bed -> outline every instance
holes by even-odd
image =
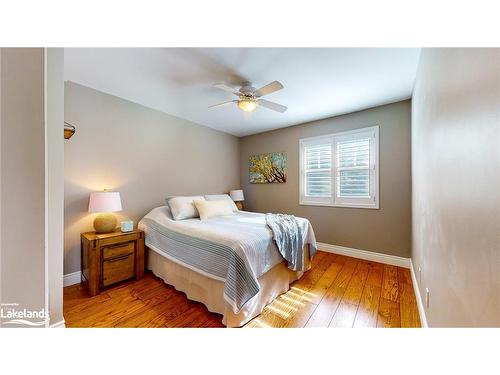
[[[198,218],[179,220],[173,220],[169,207],[161,206],[150,211],[139,223],[139,228],[145,232],[145,240],[148,251],[147,268],[167,283],[186,294],[189,299],[201,302],[211,311],[223,315],[222,323],[228,327],[240,327],[262,312],[265,306],[289,289],[289,284],[300,278],[310,267],[310,261],[316,251],[316,243],[312,227],[307,219],[296,218],[304,234],[304,271],[292,271],[287,267],[287,263],[280,254],[273,240],[271,231],[267,226],[264,214],[241,211],[237,211],[234,215],[214,217],[203,221]]]

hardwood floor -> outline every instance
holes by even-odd
[[[288,292],[280,296],[263,310],[262,314],[251,321],[244,327],[421,327],[409,269],[402,268],[323,252],[319,252],[313,260],[313,267],[301,279],[292,284]],[[188,300],[184,294],[165,284],[162,280],[147,272],[141,281],[131,281],[104,291],[97,296],[89,298],[84,286],[76,285],[64,288],[64,316],[68,327],[224,327],[221,322],[222,316],[209,312],[203,304]]]

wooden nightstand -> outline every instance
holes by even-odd
[[[102,288],[127,279],[134,278],[138,280],[142,278],[144,273],[144,232],[140,230],[124,233],[120,231],[116,231],[111,233],[97,234],[94,232],[86,232],[81,234],[81,259],[82,283],[87,284],[89,295],[92,296],[99,294]]]

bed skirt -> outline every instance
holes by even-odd
[[[303,271],[296,272],[289,270],[284,262],[277,265],[258,278],[260,289],[259,293],[246,303],[238,314],[234,313],[231,306],[225,302],[223,295],[224,289],[224,282],[207,277],[168,259],[152,248],[148,248],[147,268],[166,283],[185,293],[188,299],[203,303],[210,312],[218,313],[223,315],[222,323],[228,327],[241,327],[262,312],[265,306],[281,294],[289,290],[290,283],[302,277]],[[305,269],[310,269],[308,246],[306,244]]]

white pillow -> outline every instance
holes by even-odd
[[[199,213],[201,220],[205,220],[211,217],[231,215],[235,215],[233,211],[230,207],[225,200],[212,201],[200,200],[195,200],[194,203]]]
[[[171,213],[174,220],[180,220],[199,217],[199,214],[193,202],[195,200],[205,200],[203,196],[177,196],[179,197],[174,197],[168,200],[168,205],[170,208]]]
[[[208,201],[227,201],[232,211],[233,211],[237,212],[238,210],[237,206],[228,194],[218,194],[216,195],[205,195],[205,199]]]

